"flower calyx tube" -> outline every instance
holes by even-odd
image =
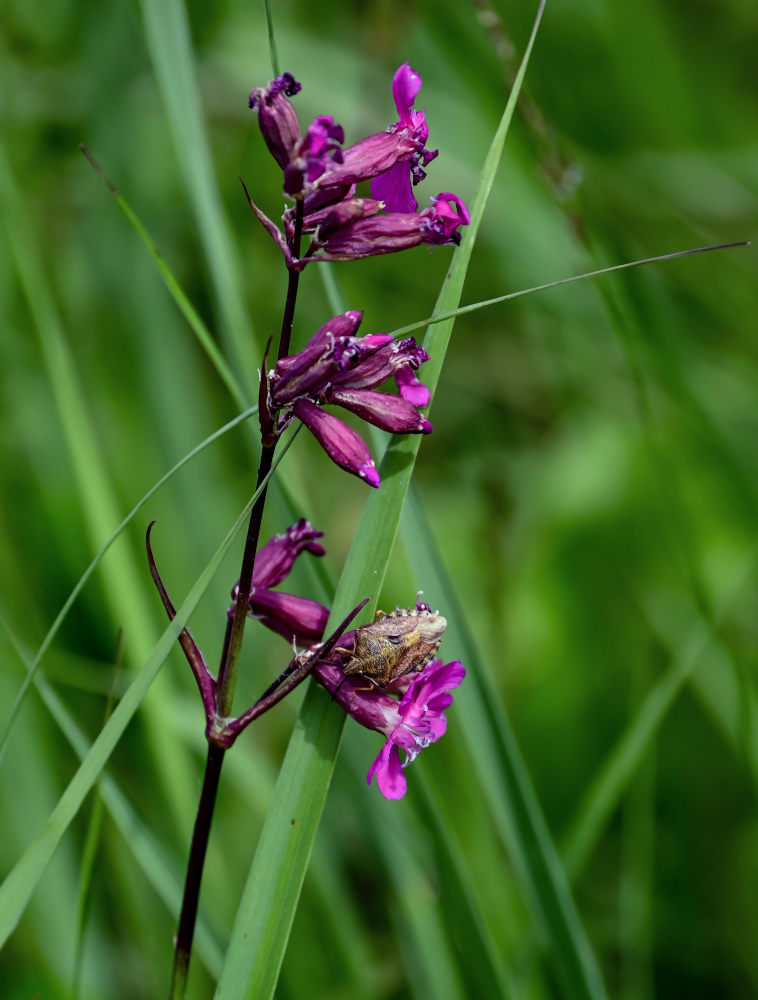
[[[311,260],[346,261],[397,252],[421,245],[461,244],[459,227],[470,224],[470,216],[464,203],[453,193],[441,193],[431,200],[431,205],[420,212],[367,213],[356,219],[348,219],[344,225],[335,212],[326,217],[316,230],[309,253]]]

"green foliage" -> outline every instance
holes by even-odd
[[[751,996],[758,987],[755,830],[758,739],[755,669],[756,372],[754,250],[747,248],[659,263],[476,310],[430,332],[435,348],[434,435],[392,445],[378,494],[334,469],[302,434],[277,469],[264,524],[264,538],[303,514],[326,534],[326,566],[298,566],[287,588],[328,601],[336,578],[335,620],[366,595],[379,607],[410,603],[417,589],[451,621],[441,652],[469,667],[442,741],[409,768],[406,800],[388,804],[364,780],[380,739],[352,725],[315,687],[286,701],[242,736],[225,763],[205,877],[189,996],[212,996],[230,941],[249,931],[268,951],[262,982],[284,997],[534,997],[599,995],[598,968],[610,996]],[[121,520],[172,466],[251,402],[265,337],[279,325],[287,278],[274,247],[248,211],[237,173],[272,218],[280,212],[279,178],[246,111],[247,91],[271,76],[264,5],[152,3],[129,7],[59,0],[40,17],[20,2],[6,6],[0,50],[3,137],[0,164],[0,306],[2,310],[1,701],[9,711],[57,613]],[[167,628],[142,555],[145,523],[156,517],[155,554],[173,601],[191,615],[191,631],[213,664],[240,555],[217,548],[255,485],[254,436],[240,426],[192,457],[147,500],[96,565],[42,658],[0,758],[0,844],[3,995],[73,997],[80,929],[76,915],[83,872],[89,886],[78,997],[151,998],[168,992],[171,944],[204,754],[202,709],[177,649],[145,695],[180,624]],[[713,8],[643,3],[548,4],[476,240],[460,301],[468,304],[609,265],[704,244],[751,238],[758,213],[754,132],[753,5],[737,0]],[[279,63],[301,79],[300,118],[331,112],[352,140],[394,120],[389,80],[405,58],[421,72],[432,146],[440,149],[420,198],[452,189],[471,205],[535,16],[534,3],[306,4],[272,5]],[[393,330],[458,304],[447,247],[333,267],[325,290],[314,267],[305,271],[295,326],[296,347],[341,303],[365,311],[362,332]],[[291,656],[283,640],[250,627],[236,697],[240,708],[264,689]],[[156,244],[163,272],[76,147],[85,143]],[[125,652],[114,681],[118,704],[103,725],[120,628]],[[201,342],[208,330],[226,364],[211,360]],[[225,981],[248,997],[239,966]]]

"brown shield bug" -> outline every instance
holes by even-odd
[[[344,675],[361,674],[377,686],[382,688],[403,675],[420,670],[433,659],[448,623],[445,618],[426,609],[397,607],[391,613],[377,612],[377,620],[355,630],[353,649],[339,650],[350,654],[350,659],[344,668]]]

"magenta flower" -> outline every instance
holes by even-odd
[[[405,767],[414,760],[423,749],[441,737],[446,732],[446,718],[443,711],[452,704],[453,697],[450,692],[461,684],[465,676],[465,670],[458,660],[445,665],[439,659],[429,664],[411,684],[403,697],[398,709],[398,713],[402,721],[392,729],[384,746],[371,766],[367,775],[368,784],[376,775],[378,788],[387,799],[403,798],[406,790]],[[405,760],[401,760],[400,749],[405,752]]]
[[[380,481],[368,448],[359,434],[341,420],[321,408],[325,405],[338,406],[383,429],[395,433],[430,433],[433,427],[418,409],[429,404],[430,393],[414,374],[429,356],[412,338],[397,341],[385,333],[356,337],[362,316],[361,312],[349,311],[333,318],[316,332],[300,353],[279,360],[268,378],[268,407],[272,415],[278,413],[278,433],[295,417],[304,423],[336,464],[377,488]],[[395,379],[399,395],[375,391],[391,379]]]
[[[371,178],[371,197],[383,202],[389,211],[414,212],[417,206],[410,187],[426,177],[424,168],[439,152],[426,150],[428,134],[424,111],[415,111],[413,103],[423,80],[406,62],[398,68],[393,79],[392,93],[400,120],[384,131],[369,136],[343,151],[342,163],[327,170],[316,183],[318,188],[340,189]]]
[[[275,536],[259,549],[256,555],[249,601],[248,614],[288,640],[300,645],[308,645],[321,639],[330,610],[314,600],[271,590],[290,573],[296,559],[305,550],[316,556],[324,556],[324,548],[315,540],[323,536],[323,532],[316,531],[307,520],[302,518],[283,533]],[[236,583],[231,595],[234,601],[238,599],[239,587]],[[234,608],[233,604],[228,613],[232,616]]]
[[[453,703],[451,691],[461,684],[465,676],[465,669],[458,660],[444,665],[439,659],[427,664],[421,673],[400,678],[391,686],[396,690],[406,689],[400,702],[382,690],[366,690],[365,680],[358,675],[346,678],[338,666],[319,664],[312,674],[351,716],[362,725],[386,736],[386,742],[368,771],[367,783],[376,777],[379,789],[386,799],[401,799],[406,793],[405,769],[421,751],[444,735],[446,728],[445,710]],[[340,643],[349,646],[350,633],[346,633]]]

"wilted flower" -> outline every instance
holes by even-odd
[[[458,227],[470,224],[470,216],[464,203],[453,193],[442,193],[431,199],[432,205],[419,212],[391,212],[379,215],[377,211],[365,211],[360,217],[344,219],[339,206],[331,213],[326,214],[316,230],[310,253],[313,260],[343,261],[396,252],[423,244],[440,245],[449,243],[460,244],[461,238]]]
[[[311,124],[302,138],[296,111],[288,99],[300,91],[301,86],[290,73],[286,73],[270,81],[266,87],[253,89],[249,97],[249,107],[258,112],[259,127],[270,152],[284,172],[284,191],[294,196],[301,192],[306,182],[311,185],[324,173],[329,163],[342,163],[340,144],[344,141],[343,129],[329,116],[318,116]]]
[[[284,170],[288,165],[295,147],[301,140],[300,126],[295,110],[287,98],[300,92],[301,86],[290,73],[286,73],[269,82],[266,87],[253,89],[249,97],[249,107],[258,111],[259,126],[265,142],[280,167]]]
[[[343,127],[335,124],[330,116],[318,116],[309,127],[304,138],[295,146],[289,162],[284,171],[284,189],[288,194],[295,195],[301,191],[306,183],[312,184],[327,170],[329,163],[342,163],[342,153],[340,146],[344,139]]]
[[[415,373],[429,355],[411,338],[399,341],[386,334],[355,336],[362,317],[361,312],[349,311],[333,318],[316,332],[300,353],[279,360],[268,378],[268,404],[272,413],[279,413],[279,430],[294,416],[305,424],[336,464],[374,486],[379,486],[379,478],[368,448],[359,434],[342,421],[322,409],[322,405],[336,405],[385,430],[396,433],[429,433],[433,427],[417,408],[427,406],[430,398],[429,390],[419,382]],[[399,395],[375,391],[391,377],[395,379]]]
[[[458,660],[445,664],[440,660],[435,660],[425,666],[422,672],[405,676],[394,682],[392,688],[396,691],[408,684],[400,702],[382,690],[365,688],[366,680],[359,676],[346,678],[339,666],[319,664],[312,674],[333,696],[338,703],[360,724],[383,734],[387,741],[367,772],[368,784],[376,777],[379,789],[386,799],[402,799],[406,790],[405,769],[423,749],[440,738],[446,732],[446,719],[444,712],[452,703],[453,697],[450,692],[459,686],[465,677],[465,669]],[[342,641],[348,640],[352,633],[346,633]]]
[[[259,620],[271,630],[300,645],[307,645],[321,639],[329,614],[329,609],[313,600],[271,590],[289,574],[296,559],[303,550],[317,556],[324,556],[324,548],[315,540],[323,536],[323,532],[316,531],[306,519],[301,519],[281,534],[276,535],[257,551],[255,560],[248,612],[251,617]],[[232,591],[232,598],[236,602],[240,590],[237,583]],[[233,614],[234,604],[227,613]]]

